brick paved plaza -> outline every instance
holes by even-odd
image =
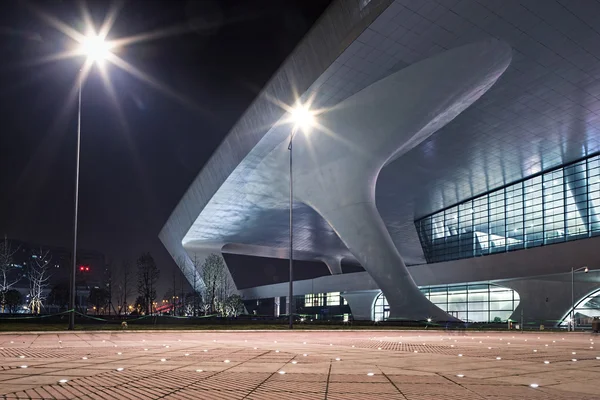
[[[15,334],[0,334],[0,396],[9,399],[215,399],[390,399],[600,399],[600,348],[595,348],[595,335],[575,333],[456,333],[429,331],[272,331],[171,332],[123,332]]]

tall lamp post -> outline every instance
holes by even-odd
[[[584,267],[581,267],[576,269],[572,266],[571,276],[572,280],[571,291],[572,296],[571,321],[571,331],[575,331],[576,324],[575,317],[575,310],[574,289],[574,280],[575,272],[582,271],[586,274],[589,270],[587,266]]]
[[[288,146],[289,156],[289,239],[289,292],[288,297],[289,325],[289,329],[293,329],[294,308],[293,293],[293,139],[298,129],[303,129],[305,133],[309,132],[308,128],[313,124],[313,116],[308,107],[299,104],[291,111],[291,120],[294,124],[289,136],[289,142]]]
[[[77,242],[78,220],[79,175],[80,169],[80,153],[81,131],[82,93],[84,78],[80,69],[80,76],[78,82],[78,105],[77,128],[76,162],[75,181],[74,213],[72,266],[70,284],[70,295],[69,308],[70,310],[68,330],[74,330],[75,318],[76,281],[77,261]],[[79,52],[87,57],[86,63],[94,64],[102,61],[108,56],[110,49],[110,45],[99,35],[93,34],[87,36],[81,44]]]

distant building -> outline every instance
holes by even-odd
[[[34,262],[39,255],[48,252],[48,260],[50,277],[46,291],[46,297],[55,285],[63,284],[69,287],[70,277],[72,266],[72,250],[64,247],[43,245],[12,239],[8,239],[11,249],[14,253],[12,263],[15,268],[11,272],[11,279],[21,277],[17,284],[12,287],[21,293],[26,307],[29,294],[29,283],[25,275],[27,266]],[[76,276],[77,290],[77,303],[81,309],[86,309],[89,290],[95,287],[102,287],[106,284],[105,279],[106,263],[104,254],[98,251],[78,249],[77,254],[77,272]],[[46,304],[47,311],[58,311],[52,305]]]

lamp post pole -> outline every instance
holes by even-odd
[[[74,234],[73,239],[72,265],[70,285],[69,323],[68,330],[74,330],[75,316],[76,281],[76,261],[77,241],[78,219],[78,205],[79,183],[80,161],[81,122],[82,96],[82,88],[83,82],[81,76],[78,83],[78,106],[77,129],[76,161],[75,182],[74,209],[74,221],[73,230]]]
[[[289,176],[290,180],[289,193],[289,292],[288,297],[289,325],[289,329],[293,329],[293,315],[294,311],[293,290],[293,162],[292,149],[293,139],[296,129],[295,127],[291,130],[288,148],[289,152]]]
[[[574,309],[574,269],[572,266],[572,271],[571,276],[572,280],[571,281],[571,293],[572,297],[571,306],[571,330],[575,332],[575,328]]]
[[[571,306],[571,329],[574,333],[576,325],[575,316],[575,310],[574,289],[574,273],[582,270],[586,273],[588,272],[588,268],[587,266],[585,267],[581,267],[576,269],[572,266],[571,279],[571,299],[572,297]]]

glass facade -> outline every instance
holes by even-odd
[[[340,292],[330,292],[328,293],[319,293],[307,294],[299,296],[294,296],[296,313],[301,315],[309,321],[318,320],[339,320],[348,321],[351,312],[347,302],[343,297]]]
[[[502,322],[507,321],[519,303],[519,296],[517,292],[511,289],[491,284],[474,284],[468,285],[434,286],[420,288],[423,294],[434,304],[451,315],[464,321],[473,322]],[[373,320],[380,321],[389,319],[389,305],[382,292],[375,300],[373,308]]]
[[[308,294],[304,295],[304,307],[313,307],[334,306],[347,305],[347,301],[342,297],[340,292],[329,292],[331,293],[326,293]]]
[[[600,318],[600,289],[587,296],[582,300],[575,306],[575,317],[577,326],[590,326],[594,318]],[[571,318],[570,311],[561,323],[562,326],[566,326]]]
[[[431,263],[479,256],[528,248],[600,235],[600,156],[595,156],[527,179],[483,195],[418,220],[415,223],[427,261]]]
[[[383,321],[389,319],[390,308],[386,298],[381,292],[375,300],[373,308],[373,320],[378,322],[379,321]]]

